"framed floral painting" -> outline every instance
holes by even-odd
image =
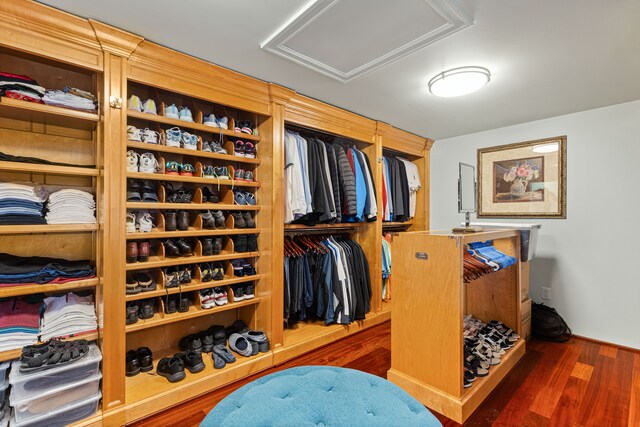
[[[478,154],[478,217],[556,218],[566,218],[566,136],[556,137],[479,149]]]

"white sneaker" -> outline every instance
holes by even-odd
[[[139,227],[139,231],[142,232],[151,232],[153,228],[153,218],[151,214],[147,212],[142,215],[142,216],[138,218]]]
[[[172,128],[165,130],[165,145],[169,147],[179,147],[182,139],[182,134],[181,130],[177,127],[172,127]]]
[[[142,142],[153,144],[157,144],[161,137],[160,138],[160,133],[156,131],[154,131],[148,128],[145,128],[143,132],[142,130],[142,134],[141,138]]]
[[[139,156],[139,171],[147,173],[154,173],[159,172],[159,166],[158,162],[152,153],[145,153]]]
[[[198,138],[195,134],[191,134],[187,132],[183,132],[182,135],[182,144],[183,148],[191,150],[197,150],[197,146]]]
[[[135,213],[127,212],[126,225],[126,232],[129,233],[135,233],[136,231],[136,217]]]
[[[127,153],[127,171],[130,172],[138,172],[139,168],[139,163],[140,155],[134,151],[130,149]]]
[[[137,128],[134,126],[129,125],[128,127],[127,125],[127,139],[131,141],[142,142],[141,137],[141,130]]]
[[[228,303],[227,293],[224,288],[220,287],[215,287],[213,290],[213,295],[215,300],[215,304],[218,305],[224,305]]]
[[[152,99],[148,99],[143,103],[142,107],[144,113],[150,114],[157,115],[157,110],[155,101]]]
[[[213,293],[211,289],[205,289],[198,292],[200,293],[201,305],[203,309],[210,309],[214,307],[216,305],[215,300]]]
[[[142,103],[139,97],[135,95],[131,95],[131,96],[128,101],[128,109],[131,110],[141,112],[142,110]]]
[[[218,128],[219,127],[217,121],[217,119],[213,113],[209,114],[206,114],[203,119],[203,124],[210,127],[214,127]]]

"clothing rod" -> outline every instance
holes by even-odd
[[[328,227],[315,229],[284,229],[285,234],[343,234],[347,234],[351,233],[355,231],[356,226],[352,228],[336,227],[332,228]]]

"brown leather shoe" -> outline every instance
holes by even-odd
[[[166,211],[164,212],[165,220],[165,231],[176,231],[177,227],[177,215],[175,211]]]
[[[126,262],[129,263],[133,263],[137,261],[138,257],[138,243],[135,241],[131,241],[127,243],[126,252]]]
[[[138,243],[138,261],[143,262],[144,262],[148,261],[150,253],[150,243],[147,241],[143,241]]]
[[[185,210],[182,210],[177,212],[177,229],[181,231],[185,231],[188,230],[190,220],[189,216],[189,212]]]

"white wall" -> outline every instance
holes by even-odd
[[[551,300],[544,303],[556,308],[576,334],[640,349],[640,100],[608,107],[437,141],[432,150],[431,165],[431,229],[446,229],[460,223],[464,214],[457,214],[457,185],[458,161],[476,165],[476,152],[479,148],[563,135],[567,135],[567,219],[531,219],[511,222],[542,223],[535,259],[531,261],[530,295],[534,301],[541,302],[541,286],[551,287]]]

